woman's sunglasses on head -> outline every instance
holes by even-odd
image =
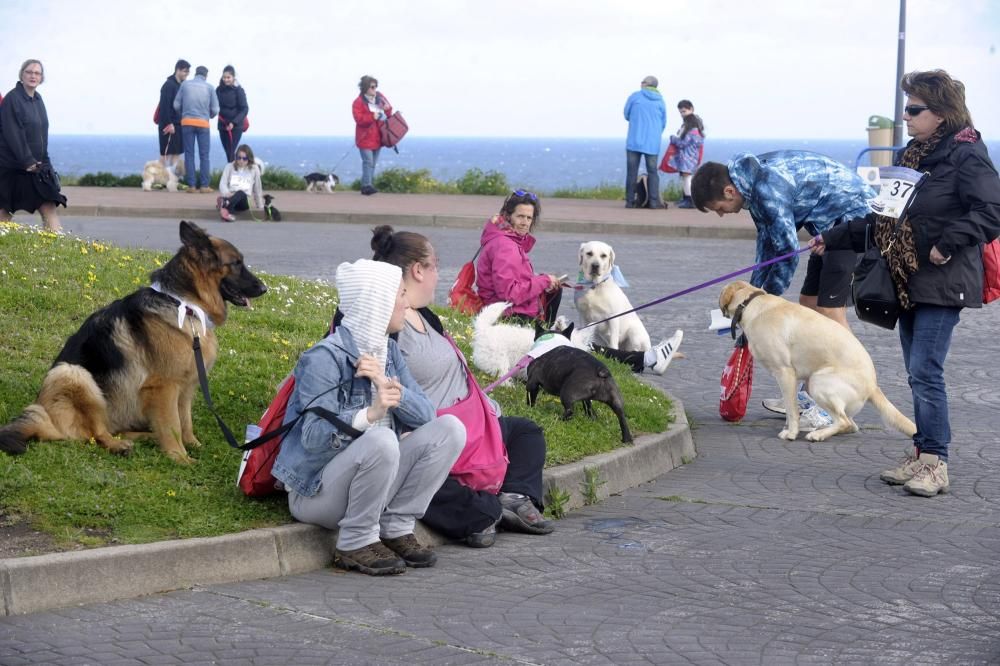
[[[518,197],[526,197],[532,201],[538,201],[537,196],[532,192],[520,189],[516,189],[512,194]]]

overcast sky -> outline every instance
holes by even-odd
[[[415,0],[328,1],[216,0],[194,3],[156,2],[0,0],[0,89],[11,89],[24,58],[43,60],[47,80],[40,89],[47,103],[52,134],[141,134],[153,132],[151,118],[160,87],[178,57],[210,68],[209,80],[217,84],[223,65],[233,63],[249,98],[252,132],[262,135],[352,135],[354,127],[350,109],[362,73],[377,76],[383,92],[409,122],[412,136],[623,137],[622,104],[647,73],[657,76],[668,107],[668,131],[679,125],[676,101],[691,98],[710,135],[733,138],[862,138],[869,114],[893,115],[899,0],[701,0],[476,2]],[[990,141],[1000,137],[1000,0],[912,0],[908,2],[906,70],[943,68],[966,83],[969,106],[978,127]]]

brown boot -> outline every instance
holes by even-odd
[[[399,557],[383,548],[381,543],[377,542],[354,550],[345,551],[334,549],[334,566],[349,570],[354,569],[369,575],[386,575],[401,574],[405,572],[406,563]]]
[[[402,558],[406,565],[415,568],[431,567],[436,563],[437,557],[431,548],[420,544],[413,533],[390,539],[383,538],[382,543],[390,550]]]

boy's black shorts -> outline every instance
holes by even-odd
[[[842,251],[826,251],[823,256],[810,254],[806,276],[800,292],[803,296],[817,296],[817,307],[844,307],[852,303],[851,290],[851,281],[858,255],[849,249]]]

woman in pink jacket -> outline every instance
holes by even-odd
[[[476,266],[477,271],[476,286],[484,305],[506,301],[512,304],[504,315],[532,326],[537,320],[550,328],[555,320],[561,300],[561,278],[550,274],[536,274],[528,255],[537,240],[529,233],[539,221],[541,211],[540,202],[535,194],[522,190],[516,190],[505,200],[499,215],[493,217],[486,223],[481,236],[481,250]]]
[[[380,128],[388,116],[392,114],[392,108],[386,97],[377,91],[378,81],[373,76],[363,75],[359,81],[360,94],[353,102],[352,111],[356,126],[356,142],[362,161],[361,195],[371,195],[377,192],[373,185],[374,172],[382,145]]]

